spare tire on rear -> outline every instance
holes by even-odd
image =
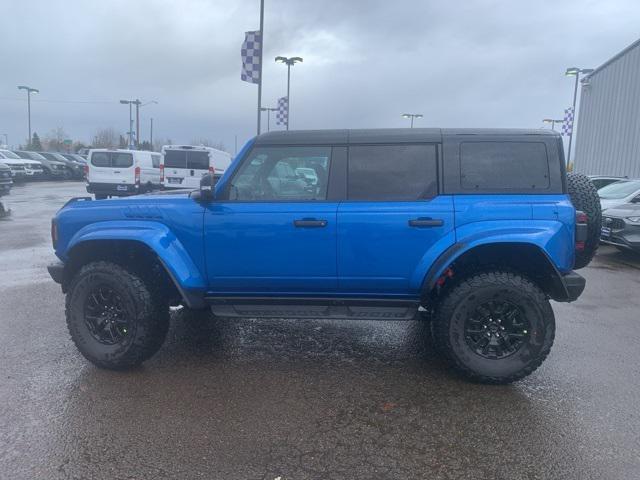
[[[587,215],[588,221],[588,229],[587,238],[585,242],[584,249],[576,252],[574,268],[579,269],[588,265],[594,256],[598,248],[600,237],[602,218],[600,202],[597,190],[594,185],[586,175],[575,173],[567,173],[567,180],[568,192],[575,209],[583,212]]]

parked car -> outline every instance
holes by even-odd
[[[625,204],[610,208],[603,214],[603,219],[601,233],[601,242],[613,245],[622,250],[632,250],[640,253],[640,198],[633,203]]]
[[[8,195],[9,194],[13,184],[12,177],[11,169],[5,163],[0,163],[0,196]]]
[[[212,172],[216,180],[222,176],[231,162],[231,155],[226,152],[212,148],[203,146],[179,145],[167,145],[162,147],[161,174],[163,188],[184,188],[197,189],[202,176]]]
[[[23,182],[26,178],[26,170],[24,162],[22,159],[17,160],[12,158],[8,158],[0,152],[0,161],[10,168],[13,182]]]
[[[65,165],[67,170],[66,177],[69,179],[80,179],[84,178],[85,174],[84,164],[77,161],[73,161],[66,158],[61,154],[56,152],[37,152],[46,158],[51,160],[55,160],[61,162]]]
[[[598,190],[598,194],[600,198],[601,207],[602,211],[628,203],[632,203],[635,199],[640,198],[640,180],[633,179],[635,180],[625,180],[610,184]]]
[[[78,154],[68,154],[62,153],[61,155],[63,156],[69,160],[76,162],[78,162],[83,165],[87,163],[87,162],[86,158]]]
[[[598,175],[590,175],[589,178],[598,190],[603,187],[616,182],[623,180],[627,180],[628,177],[604,176]]]
[[[160,159],[160,154],[147,151],[103,149],[92,149],[89,154],[89,160],[87,164],[87,192],[95,194],[96,199],[102,199],[112,196],[127,196],[150,191],[160,188],[161,184]]]
[[[24,177],[25,180],[34,180],[43,178],[44,174],[42,165],[39,161],[33,160],[26,160],[17,155],[13,152],[8,150],[0,150],[0,156],[5,159],[5,163],[8,161],[15,163],[19,162],[23,163],[25,176]]]
[[[137,365],[151,357],[162,346],[169,324],[169,306],[178,304],[227,316],[411,320],[422,306],[433,322],[434,342],[452,366],[471,379],[489,383],[509,383],[532,373],[547,357],[554,339],[555,319],[549,299],[564,302],[576,301],[585,287],[585,279],[572,270],[588,265],[598,245],[601,221],[597,191],[585,175],[566,175],[562,138],[554,132],[535,130],[477,130],[392,129],[270,132],[249,141],[214,188],[213,174],[203,176],[198,190],[139,196],[115,201],[70,200],[52,220],[52,243],[60,262],[49,266],[50,274],[66,294],[66,320],[71,337],[82,354],[99,367],[121,369]],[[113,169],[113,160],[133,166],[132,152],[92,151],[91,165],[98,160]],[[301,181],[296,192],[289,179],[278,178],[296,168],[312,168],[319,174],[316,186]]]
[[[41,163],[43,171],[43,177],[49,179],[60,179],[68,176],[68,170],[65,164],[62,162],[55,160],[48,159],[36,152],[15,150],[17,151],[12,151],[21,158],[27,160],[33,160]]]

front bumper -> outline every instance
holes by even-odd
[[[600,239],[603,243],[635,250],[640,251],[640,225],[629,222],[626,219],[605,217],[603,220],[603,225]],[[605,222],[609,219],[609,223]]]

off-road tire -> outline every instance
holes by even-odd
[[[526,278],[514,273],[497,270],[473,274],[450,289],[436,308],[432,330],[435,345],[454,369],[469,379],[482,383],[497,384],[506,384],[519,380],[535,371],[548,356],[555,337],[555,320],[553,311],[549,302],[543,291]],[[495,359],[485,358],[474,351],[468,344],[465,326],[468,316],[480,305],[488,301],[507,301],[517,306],[531,326],[528,337],[519,349],[509,356]]]
[[[66,312],[67,326],[72,339],[82,355],[97,366],[105,369],[121,370],[137,366],[155,354],[163,344],[169,327],[169,308],[165,301],[153,293],[154,289],[148,285],[137,275],[114,263],[102,261],[98,261],[83,266],[70,282],[66,297]],[[113,345],[106,345],[98,341],[91,333],[85,321],[85,305],[92,290],[99,285],[105,285],[113,290],[122,300],[123,308],[132,325],[127,334],[120,342]]]
[[[585,213],[588,219],[588,230],[587,237],[583,251],[576,251],[574,269],[578,269],[586,267],[593,258],[597,251],[599,244],[602,219],[600,200],[595,186],[586,175],[575,173],[567,173],[567,180],[568,192],[575,208]]]

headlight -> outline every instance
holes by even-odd
[[[640,223],[640,216],[633,216],[631,217],[627,217],[626,219],[631,222],[634,223]]]

